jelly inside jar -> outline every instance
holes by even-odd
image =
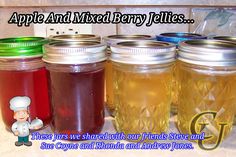
[[[16,96],[27,96],[31,99],[31,103],[29,107],[30,120],[32,120],[36,118],[36,117],[42,120],[44,124],[44,126],[48,125],[51,121],[52,117],[51,108],[49,104],[48,89],[46,73],[46,69],[44,68],[40,68],[35,70],[11,71],[1,70],[0,73],[0,91],[2,91],[0,94],[0,101],[2,113],[3,120],[6,125],[7,129],[10,129],[12,125],[15,121],[13,117],[14,112],[11,109],[10,111],[10,107],[9,103],[12,98]]]
[[[113,86],[112,68],[112,64],[110,60],[107,60],[106,63],[105,67],[105,71],[106,87],[106,105],[111,115],[114,116],[115,108],[113,101],[114,98],[112,84]]]
[[[113,75],[114,103],[116,107],[116,111],[115,118],[117,130],[126,134],[142,134],[143,132],[158,133],[166,132],[168,128],[169,124],[169,117],[171,98],[171,89],[172,73],[171,68],[167,69],[168,70],[159,69],[143,72],[133,70],[131,65],[127,65],[121,68],[113,63],[114,68]]]
[[[98,69],[100,70],[81,72],[66,72],[50,70],[48,72],[48,76],[50,87],[50,93],[51,101],[53,105],[54,114],[53,123],[53,127],[56,133],[75,134],[81,134],[88,133],[92,134],[100,132],[103,126],[104,122],[104,69]]]
[[[224,139],[230,132],[232,128],[233,119],[234,115],[234,111],[236,100],[236,76],[235,71],[231,72],[209,69],[201,69],[196,66],[194,67],[183,63],[179,63],[179,72],[178,79],[180,86],[178,104],[178,127],[181,133],[187,134],[191,134],[191,124],[193,119],[199,114],[206,112],[211,112],[215,113],[215,117],[212,113],[202,115],[197,121],[194,127],[197,133],[205,132],[205,136],[210,136],[212,137],[204,140],[205,143],[216,143],[220,134],[221,130],[221,124],[226,124],[224,129],[223,136]]]

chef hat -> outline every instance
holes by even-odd
[[[14,111],[14,112],[22,110],[27,110],[27,107],[30,105],[31,101],[29,97],[25,96],[17,96],[13,98],[10,100],[10,109]]]

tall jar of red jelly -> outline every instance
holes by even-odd
[[[52,117],[51,108],[49,104],[48,88],[47,83],[46,71],[45,66],[42,60],[42,46],[48,41],[43,38],[39,37],[18,37],[16,38],[8,38],[0,39],[0,103],[2,118],[5,124],[7,129],[10,129],[12,124],[16,121],[13,117],[14,117],[14,112],[10,108],[10,101],[13,97],[18,96],[26,96],[30,98],[31,102],[28,109],[30,116],[28,120],[31,121],[36,118],[38,118],[42,120],[45,126],[51,122]]]
[[[83,42],[58,42],[46,44],[44,48],[45,52],[43,58],[46,63],[47,74],[50,88],[49,89],[50,97],[53,108],[53,115],[52,128],[57,133],[70,135],[73,134],[82,134],[86,133],[95,134],[101,132],[104,122],[104,63],[106,59],[105,51],[106,45],[93,41],[85,41]]]

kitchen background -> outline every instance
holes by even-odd
[[[50,12],[63,13],[69,10],[78,12],[89,11],[92,13],[104,13],[107,11],[119,11],[123,13],[147,13],[151,11],[159,12],[162,11],[171,11],[178,14],[182,13],[187,18],[192,18],[196,21],[193,25],[183,24],[154,24],[150,27],[136,27],[135,25],[127,24],[120,24],[116,25],[110,24],[96,24],[92,26],[92,33],[102,36],[114,34],[148,34],[152,35],[159,34],[163,32],[192,32],[203,33],[206,35],[236,35],[236,0],[138,0],[134,1],[128,0],[94,0],[96,1],[88,0],[11,0],[0,0],[0,38],[15,36],[27,36],[34,35],[34,26],[26,27],[18,27],[15,25],[10,25],[7,23],[13,12],[24,13],[31,13],[34,11],[49,13]],[[33,155],[38,157],[45,156],[96,156],[122,156],[127,156],[131,157],[140,156],[156,156],[169,157],[170,153],[158,150],[148,151],[135,151],[131,152],[128,150],[120,151],[116,150],[105,150],[89,151],[91,150],[71,151],[66,152],[62,151],[43,151],[39,149],[41,141],[34,141],[33,147],[26,149],[24,147],[17,149],[14,147],[12,142],[16,139],[10,132],[5,131],[0,134],[1,143],[0,144],[1,151],[0,156],[8,157],[17,156],[27,156],[31,157]],[[195,151],[176,151],[171,154],[172,157],[193,156],[206,156],[204,157],[221,156],[230,157],[235,156],[235,150],[236,141],[231,139],[236,139],[236,132],[234,128],[231,138],[228,138],[219,149],[209,152],[201,151],[197,146]],[[110,130],[111,122],[105,123],[104,130],[114,133],[114,130]],[[1,121],[0,126],[0,130],[5,130],[4,126]],[[49,130],[45,130],[46,134]]]
[[[148,13],[152,11],[158,13],[161,11],[171,11],[178,14],[184,14],[186,18],[193,18],[196,22],[193,24],[153,24],[150,28],[144,25],[140,27],[130,24],[96,24],[92,25],[92,33],[103,36],[114,34],[148,34],[153,35],[165,32],[192,32],[201,33],[207,35],[236,35],[236,0],[157,0],[159,1],[151,0],[138,0],[134,1],[110,0],[109,1],[103,0],[98,0],[94,1],[90,0],[33,0],[0,0],[0,37],[21,36],[27,36],[34,35],[34,27],[32,23],[29,27],[18,27],[12,24],[10,25],[7,23],[13,12],[23,13],[32,13],[33,11],[37,11],[43,13],[55,12],[56,13],[64,13],[69,10],[78,12],[89,11],[92,13],[104,13],[107,11],[115,12],[116,11],[133,14],[140,13]]]

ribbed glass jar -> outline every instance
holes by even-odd
[[[113,83],[114,103],[116,107],[115,122],[117,130],[126,134],[141,134],[144,132],[157,133],[166,132],[169,125],[169,116],[171,100],[172,72],[172,67],[175,60],[175,45],[163,42],[151,41],[137,41],[135,42],[122,42],[112,45],[111,46],[112,53],[111,55],[111,59],[113,66]]]
[[[113,102],[114,96],[112,88],[113,83],[112,72],[113,71],[112,64],[110,60],[111,51],[110,50],[110,45],[118,42],[131,41],[151,40],[153,40],[153,37],[149,35],[111,35],[103,38],[104,41],[107,45],[107,54],[108,58],[106,62],[105,71],[105,79],[106,85],[105,89],[106,89],[105,93],[106,97],[106,106],[112,117],[113,116],[115,115],[115,106]]]
[[[177,49],[176,54],[178,51],[178,46],[179,42],[188,40],[199,39],[206,39],[207,37],[200,34],[191,33],[185,32],[173,32],[171,33],[163,33],[159,35],[156,36],[156,39],[159,41],[169,42],[175,44],[176,44]],[[178,68],[176,64],[175,64],[173,68],[173,81],[172,98],[171,111],[173,115],[177,114],[177,110],[178,92],[179,88],[180,88],[178,83],[175,78],[177,77],[178,73]]]
[[[178,127],[181,133],[188,134],[192,134],[194,129],[198,133],[204,132],[206,137],[211,136],[203,142],[206,143],[216,143],[220,136],[221,130],[221,124],[225,124],[222,137],[224,138],[231,132],[233,120],[235,114],[236,94],[236,44],[229,42],[213,40],[192,40],[190,41],[181,42],[179,46],[179,53],[178,64],[179,70],[178,81],[180,85],[178,104]],[[201,114],[205,114],[198,118],[195,125],[191,126],[193,123],[195,118]]]

